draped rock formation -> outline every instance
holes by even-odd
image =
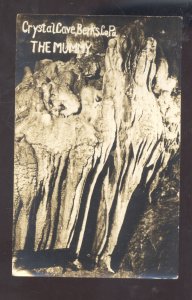
[[[91,227],[92,240],[89,252],[95,262],[111,271],[111,257],[117,244],[131,198],[139,186],[148,191],[149,199],[157,186],[160,174],[177,152],[179,147],[180,111],[180,93],[177,86],[177,79],[169,76],[168,63],[165,57],[159,57],[156,64],[157,42],[153,37],[145,36],[142,23],[135,22],[132,26],[123,27],[116,38],[110,39],[104,53],[87,57],[70,58],[67,62],[46,60],[37,62],[33,73],[27,66],[22,81],[16,88],[15,168],[13,247],[15,251],[27,249],[35,250],[56,249],[73,249],[78,259],[86,238],[87,226],[91,226],[89,219],[92,208],[97,201],[95,212],[95,226]],[[76,259],[75,264],[80,265]]]

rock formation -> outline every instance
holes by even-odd
[[[177,79],[169,76],[168,64],[165,57],[160,57],[156,64],[157,42],[153,37],[145,36],[143,24],[136,22],[131,26],[123,27],[117,37],[109,40],[104,54],[101,50],[98,55],[92,54],[88,57],[71,58],[67,62],[46,60],[36,63],[34,73],[26,67],[23,80],[16,88],[15,166],[13,251],[28,249],[35,251],[49,249],[72,249],[76,255],[75,265],[81,267],[78,259],[85,241],[87,228],[90,224],[90,212],[95,206],[95,225],[91,227],[92,242],[88,253],[99,266],[113,272],[111,265],[111,258],[116,247],[131,199],[139,186],[148,192],[150,202],[153,192],[157,186],[160,174],[179,150],[180,125],[180,93],[177,86]]]

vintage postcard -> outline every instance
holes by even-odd
[[[178,278],[180,159],[181,58],[181,37],[182,19],[177,17],[45,15],[29,15],[19,14],[17,18],[16,58],[15,121],[14,199],[13,212],[13,276],[22,276],[126,278]]]

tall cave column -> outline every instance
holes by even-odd
[[[144,169],[151,164],[155,164],[160,152],[159,147],[160,139],[163,129],[162,120],[159,107],[155,97],[151,90],[152,77],[154,73],[155,66],[153,66],[156,53],[156,41],[151,38],[146,40],[146,46],[135,54],[135,69],[133,73],[126,86],[125,81],[126,76],[123,70],[118,82],[119,86],[114,94],[115,118],[117,124],[116,145],[114,152],[114,171],[110,173],[110,165],[108,176],[108,186],[105,178],[102,196],[98,217],[98,224],[99,224],[103,209],[107,210],[106,220],[102,220],[107,224],[106,229],[101,242],[101,235],[97,234],[93,245],[97,250],[99,255],[104,250],[101,259],[102,263],[106,265],[107,269],[112,271],[110,266],[111,256],[117,244],[118,238],[122,227],[129,202],[134,192],[141,180]],[[124,119],[124,113],[131,111],[131,120]],[[132,94],[131,99],[127,97],[126,92],[130,86],[132,90]],[[112,217],[110,213],[113,202],[114,208],[114,212]],[[121,48],[116,47],[120,53]],[[108,224],[111,217],[112,223]],[[98,231],[102,227],[100,225]]]

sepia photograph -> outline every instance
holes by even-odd
[[[182,17],[116,16],[18,14],[16,24],[15,124],[14,161],[14,188],[12,242],[12,276],[61,277],[178,279],[179,269],[180,154],[181,100],[181,61]]]

